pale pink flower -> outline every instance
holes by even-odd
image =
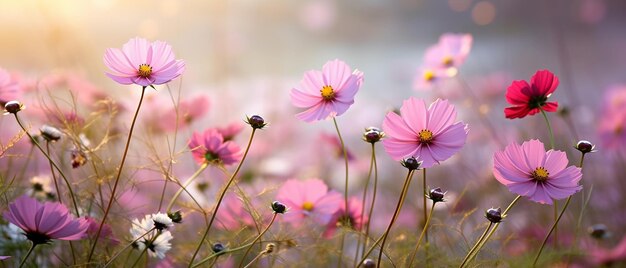
[[[338,227],[347,222],[352,229],[359,231],[368,220],[368,216],[366,214],[362,214],[363,208],[363,204],[360,197],[351,197],[348,201],[348,205],[349,209],[346,215],[345,208],[345,202],[340,202],[340,207],[329,222],[326,229],[324,233],[324,237],[328,238],[333,236],[337,228]]]
[[[411,97],[403,102],[399,115],[393,112],[388,113],[382,125],[387,138],[383,142],[384,150],[395,160],[399,160],[413,156],[423,162],[421,167],[428,168],[449,158],[461,149],[465,143],[468,133],[467,123],[456,122],[456,111],[453,105],[449,104],[447,100],[436,99],[427,109],[423,100]]]
[[[582,177],[582,173],[580,168],[573,166],[568,166],[568,160],[566,154],[561,151],[550,150],[546,152],[543,143],[538,140],[531,140],[525,142],[521,145],[514,143],[509,144],[503,151],[494,153],[494,167],[493,172],[496,179],[507,187],[512,192],[527,197],[533,201],[544,204],[552,204],[552,200],[558,200],[566,198],[581,190],[583,187],[578,184]]]
[[[17,100],[21,95],[21,89],[19,84],[17,80],[8,72],[0,67],[0,106],[3,107],[6,102]]]
[[[316,179],[301,180],[291,179],[286,181],[278,191],[277,200],[285,204],[288,210],[282,218],[286,221],[290,222],[298,227],[305,219],[310,218],[320,225],[326,225],[331,219],[333,215],[340,207],[343,199],[341,195],[337,192],[328,190],[328,186],[322,180]]]
[[[426,65],[422,65],[424,66],[419,67],[416,75],[414,81],[414,89],[419,90],[426,90],[430,89],[442,81],[444,79],[449,77],[445,69]]]
[[[235,143],[231,141],[224,142],[222,135],[216,129],[207,129],[202,133],[194,132],[188,146],[192,151],[194,159],[200,164],[207,162],[213,164],[218,164],[231,165],[239,162],[242,156],[241,148]]]
[[[432,67],[450,70],[460,67],[465,61],[471,49],[473,39],[470,34],[458,34],[446,33],[441,36],[438,43],[428,48],[425,54],[424,59],[425,64]],[[450,77],[456,75],[456,73],[449,72]]]
[[[145,39],[136,37],[123,45],[122,49],[112,48],[107,49],[104,58],[104,63],[111,71],[105,74],[118,83],[126,85],[135,84],[145,87],[167,83],[181,75],[185,69],[185,63],[181,60],[176,60],[170,45],[162,41],[156,41],[151,43]]]
[[[241,122],[233,122],[224,127],[217,127],[215,128],[223,137],[225,141],[233,140],[243,129],[245,126],[245,124]]]
[[[66,240],[79,240],[84,238],[89,225],[87,221],[83,218],[77,219],[71,214],[65,206],[59,203],[48,202],[40,203],[35,199],[25,196],[21,196],[11,203],[8,210],[3,215],[6,220],[21,228],[24,232],[26,237],[35,244],[39,244],[46,243],[53,239]]]
[[[158,118],[157,123],[162,130],[174,132],[178,126],[178,130],[184,129],[203,116],[209,111],[210,103],[208,96],[198,96],[192,99],[180,101],[177,108],[178,112],[174,107],[161,113],[161,116]],[[178,116],[178,124],[176,119]]]
[[[244,206],[243,201],[234,193],[228,193],[224,198],[222,206],[224,207],[218,211],[216,217],[217,223],[217,227],[227,230],[236,230],[244,226],[254,226],[254,220]]]
[[[359,89],[362,82],[362,73],[358,71],[354,74],[348,65],[342,61],[337,59],[328,62],[323,66],[322,71],[317,70],[313,70],[306,72],[298,88],[293,88],[290,92],[291,99],[293,105],[299,108],[306,108],[307,110],[296,115],[297,118],[306,122],[311,122],[341,115],[354,103],[354,97]]]

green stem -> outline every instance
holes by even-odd
[[[438,202],[433,202],[430,212],[427,218],[423,229],[419,237],[418,241],[414,250],[408,266],[408,267],[412,267],[412,265],[419,249],[421,242],[424,237],[427,230],[430,222],[433,215],[435,204]]]
[[[191,183],[194,180],[207,168],[209,164],[205,161],[195,173],[190,177],[187,180],[175,194],[173,198],[170,201],[167,207],[166,211],[167,213],[171,212],[171,210],[175,202],[180,195]]]
[[[361,213],[360,222],[362,223],[361,230],[357,231],[361,231],[365,228],[363,228],[365,212],[365,206],[367,194],[373,171],[374,161],[375,157],[374,154],[375,146],[374,148],[374,143],[372,143],[372,154],[370,162],[370,165],[365,185],[362,197],[362,203],[363,205],[360,212]],[[359,254],[361,245],[361,239],[357,239],[357,247],[355,253],[355,254],[354,260],[355,264],[358,259]],[[367,242],[367,237],[365,237],[363,242]],[[363,246],[363,250],[364,250],[366,246],[364,244]]]
[[[237,167],[235,171],[231,176],[224,188],[221,192],[214,211],[212,214],[210,221],[201,238],[188,265],[188,268],[192,266],[195,259],[202,246],[205,239],[209,233],[218,211],[224,197],[228,189],[235,179],[244,162],[246,158],[252,143],[256,130],[256,128],[253,128],[246,148],[242,158]]]
[[[144,86],[142,90],[139,102],[133,118],[127,139],[124,151],[118,171],[116,176],[110,198],[97,232],[89,253],[87,263],[91,261],[93,254],[98,243],[99,238],[104,225],[108,216],[114,200],[115,200],[115,195],[128,152],[135,124],[144,98],[146,87]]]
[[[548,130],[549,132],[549,136],[551,149],[554,149],[555,147],[555,143],[553,131],[549,120],[547,116],[547,113],[541,108],[539,108],[547,125]]]
[[[239,267],[242,267],[245,259],[248,254],[252,248],[255,243],[268,231],[274,222],[278,214],[276,213],[272,213],[274,214],[270,222],[266,228],[250,243],[250,245],[242,257],[240,262]]]
[[[366,225],[365,234],[365,242],[363,246],[362,255],[363,257],[365,253],[365,248],[367,247],[369,240],[370,223],[371,223],[373,212],[377,194],[378,176],[377,168],[377,164],[375,150],[374,144],[372,147],[372,156],[374,167],[374,184],[372,200],[370,207],[370,209],[368,215],[368,220]]]
[[[555,232],[555,245],[556,243],[556,229],[559,222],[561,218],[565,212],[571,200],[573,195],[570,195],[567,199],[566,203],[553,224],[550,230],[545,237],[535,258],[533,263],[533,267],[536,267],[536,265],[548,240],[550,236],[553,231]],[[582,168],[585,154],[583,152],[580,162],[579,167]]]
[[[341,134],[335,117],[333,117],[333,122],[339,138],[341,144],[343,156],[344,156],[345,168],[345,188],[344,193],[345,209],[347,215],[349,209],[348,202],[348,182],[349,178],[348,167],[349,166],[348,161],[347,151]]]
[[[465,264],[469,264],[471,261],[480,251],[489,240],[493,234],[494,234],[501,222],[497,222],[493,227],[488,234],[486,238],[482,241],[477,241],[478,245],[478,246],[474,252],[469,252],[468,255],[471,255],[470,256]],[[520,195],[519,195],[510,203],[502,214],[504,219],[505,217],[506,219],[508,211],[513,207],[522,196]]]
[[[422,179],[423,185],[423,192],[422,196],[423,202],[423,214],[424,220],[425,222],[428,217],[427,202],[426,198],[427,199],[426,195],[428,194],[427,190],[426,173],[426,168],[424,168],[423,171],[423,175]],[[428,234],[427,231],[425,235],[426,240],[427,244],[429,240],[428,238]],[[425,229],[426,223],[424,223],[423,228],[424,229]]]
[[[30,256],[37,244],[33,243],[31,243],[31,246],[29,250],[22,260],[21,261],[18,267],[21,268],[25,263],[28,257]]]
[[[41,146],[31,135],[26,129],[19,118],[17,114],[14,114],[15,117],[18,124],[29,137],[30,138],[32,142],[44,155],[59,173],[62,177],[67,185],[69,192],[70,190],[70,195],[75,211],[77,217],[81,216],[80,215],[77,203],[71,185],[69,181],[65,175],[55,162],[52,159]]]
[[[361,261],[357,265],[357,267],[361,266],[363,262],[382,240],[384,242],[381,246],[379,261],[381,257],[383,250],[384,243],[389,232],[393,224],[398,216],[406,195],[406,193],[414,172],[414,170],[410,170],[407,175],[405,179],[404,183],[399,200],[393,215],[390,222],[383,235],[377,240],[374,243],[366,253],[362,257]],[[380,261],[377,266],[379,267]]]
[[[492,223],[491,220],[487,227],[478,239],[475,245],[470,249],[468,253],[459,267],[463,267],[467,262],[468,261],[470,256],[476,249],[485,237],[493,225],[493,221]]]
[[[60,204],[62,204],[61,193],[59,189],[57,180],[56,175],[54,171],[54,167],[51,160],[49,160],[50,169],[52,178],[54,183],[57,196],[57,198]],[[47,141],[46,144],[46,151],[49,156],[50,154],[50,150],[49,141]]]

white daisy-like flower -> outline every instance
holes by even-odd
[[[45,175],[38,175],[40,176],[35,176],[31,178],[30,182],[32,187],[34,191],[47,193],[52,192],[51,183],[51,179],[49,176]]]
[[[158,213],[157,214],[147,215],[142,219],[133,219],[130,231],[133,240],[140,238],[135,244],[136,248],[141,251],[146,250],[149,256],[163,259],[165,257],[165,253],[171,249],[171,245],[170,241],[173,237],[169,231],[163,231],[159,229],[159,225],[168,227],[174,225],[166,214]]]
[[[158,230],[161,230],[166,229],[172,226],[173,226],[173,222],[170,217],[166,214],[162,213],[158,212],[160,213],[152,214],[152,216],[151,216],[154,223],[154,227]]]

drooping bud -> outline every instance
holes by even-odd
[[[43,125],[40,129],[41,136],[47,141],[51,142],[55,142],[61,139],[61,138],[63,134],[60,130],[54,127],[47,125]]]
[[[271,207],[274,212],[274,213],[283,214],[287,211],[285,210],[287,210],[285,205],[278,201],[274,201],[273,203],[272,201]]]
[[[6,114],[10,114],[8,113],[15,114],[19,112],[25,108],[25,107],[21,102],[17,101],[9,101],[4,105],[5,113]]]

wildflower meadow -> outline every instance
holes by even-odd
[[[0,47],[0,234],[0,267],[547,267],[626,267],[626,176],[626,83],[623,50],[626,5],[618,1],[599,0],[553,1],[334,1],[328,0],[282,1],[52,1],[0,1],[4,40]]]

